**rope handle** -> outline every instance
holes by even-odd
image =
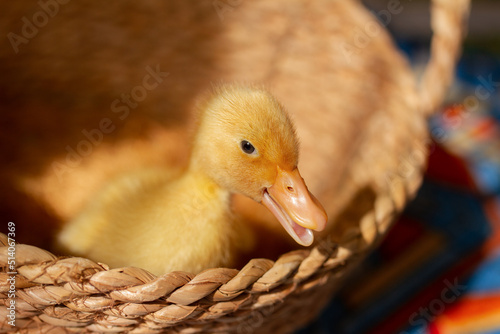
[[[467,30],[467,25],[470,8],[470,0],[432,0],[431,7],[431,26],[433,33],[431,43],[430,58],[427,64],[418,87],[418,97],[421,102],[421,109],[427,117],[436,111],[441,103],[446,92],[453,79],[454,75],[455,66],[461,53],[461,45]]]

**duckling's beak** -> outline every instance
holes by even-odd
[[[313,243],[314,237],[311,230],[320,231],[324,229],[327,221],[327,215],[324,209],[317,199],[309,192],[297,168],[292,171],[286,171],[277,166],[278,171],[276,179],[273,185],[264,191],[262,202],[274,215],[279,221],[285,229],[294,239],[298,243],[304,246],[308,246]]]

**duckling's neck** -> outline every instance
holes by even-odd
[[[202,170],[198,168],[188,168],[187,170],[181,178],[185,188],[190,189],[187,192],[192,199],[200,203],[206,203],[217,207],[225,211],[229,211],[230,192],[219,185]]]

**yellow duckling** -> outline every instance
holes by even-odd
[[[253,240],[251,230],[239,221],[231,211],[231,194],[240,193],[266,206],[295,240],[302,245],[310,245],[313,241],[312,230],[323,230],[327,219],[324,209],[308,190],[298,171],[298,143],[292,122],[283,108],[272,95],[263,89],[238,85],[222,85],[214,90],[201,106],[189,164],[185,170],[179,173],[166,170],[148,170],[125,176],[112,183],[75,219],[64,226],[58,237],[57,243],[69,253],[87,257],[114,267],[133,266],[144,268],[158,275],[177,270],[196,273],[208,268],[233,266],[240,255],[251,248]]]

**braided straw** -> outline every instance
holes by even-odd
[[[150,332],[168,328],[175,332],[202,332],[210,329],[215,321],[220,321],[218,327],[223,328],[225,323],[239,322],[245,324],[251,324],[257,310],[268,310],[278,299],[282,300],[291,294],[301,294],[324,285],[332,273],[338,272],[350,262],[354,260],[352,251],[344,247],[324,248],[331,243],[324,243],[309,251],[302,250],[284,254],[275,262],[264,259],[253,259],[240,271],[225,268],[209,269],[195,276],[181,272],[174,272],[157,277],[140,268],[124,268],[108,270],[106,266],[83,258],[59,258],[40,248],[21,244],[16,245],[18,267],[16,279],[17,298],[16,303],[17,327],[23,327],[26,333],[38,333],[45,328],[60,326],[102,332],[132,331],[137,333]],[[7,237],[0,233],[0,266],[5,268],[7,264]],[[3,272],[0,288],[3,300],[8,292],[7,273]],[[2,316],[7,316],[7,307],[3,305],[0,309]],[[2,330],[9,330],[9,324],[3,323]],[[187,324],[190,330],[182,330]]]
[[[9,244],[6,235],[0,233],[0,299],[1,331],[27,333],[62,333],[85,332],[118,333],[271,333],[288,333],[305,324],[318,314],[336,290],[341,287],[343,279],[371,248],[379,242],[407,201],[414,195],[420,184],[426,158],[421,154],[427,135],[423,129],[423,115],[416,112],[409,114],[396,111],[391,116],[396,125],[392,138],[377,133],[377,138],[393,145],[383,153],[396,156],[389,171],[379,159],[371,169],[381,168],[390,176],[390,181],[378,188],[369,210],[354,221],[359,226],[337,243],[333,242],[334,233],[324,238],[313,248],[294,251],[282,255],[275,261],[264,259],[251,259],[242,270],[223,268],[209,269],[197,275],[181,272],[173,272],[158,277],[140,268],[109,269],[106,265],[78,257],[59,257],[32,245],[16,244],[16,274],[8,272]],[[434,31],[430,60],[418,92],[425,115],[433,111],[443,98],[444,92],[451,79],[465,25],[464,21],[470,1],[434,0],[432,8],[432,24]],[[16,304],[16,328],[8,324],[11,285],[8,280],[15,276]],[[400,173],[401,162],[412,161],[412,173]],[[353,170],[346,178],[369,174],[365,167],[363,171]],[[367,152],[366,159],[375,163],[374,152]],[[338,2],[351,11],[350,2]],[[391,92],[390,96],[396,95],[401,102],[405,98]],[[383,38],[382,47],[391,45]],[[398,60],[394,64],[398,66],[402,63]]]
[[[466,31],[468,14],[470,10],[470,0],[432,0],[431,23],[433,34],[431,45],[431,56],[423,75],[419,90],[423,112],[428,115],[436,111],[439,106],[446,91],[452,81],[454,73],[454,67],[449,64],[456,64],[458,58],[460,54],[462,41]]]

